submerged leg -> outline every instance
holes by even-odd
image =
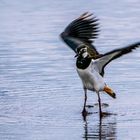
[[[98,97],[99,109],[99,113],[101,119],[102,116],[102,112],[101,105],[101,101],[99,92],[97,93]]]
[[[82,114],[85,115],[87,114],[86,107],[87,95],[87,90],[88,89],[84,88],[84,95],[85,93],[84,104]]]

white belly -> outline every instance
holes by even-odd
[[[105,83],[102,76],[97,72],[95,71],[97,70],[91,70],[90,67],[90,65],[88,68],[83,70],[84,69],[77,69],[77,71],[82,81],[84,87],[85,87],[89,90],[95,91],[98,92],[103,90],[105,85]]]

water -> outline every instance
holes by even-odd
[[[98,139],[120,140],[139,140],[140,122],[140,112],[139,108],[140,104],[139,94],[140,76],[139,72],[140,66],[140,49],[111,63],[106,69],[105,81],[117,92],[117,99],[114,100],[106,95],[102,94],[102,102],[110,106],[103,106],[103,110],[112,114],[100,120],[98,116],[97,96],[91,92],[88,93],[88,105],[92,106],[88,108],[89,115],[83,118],[81,114],[84,98],[81,81],[77,75],[75,68],[75,64],[74,53],[60,40],[59,35],[70,21],[86,11],[94,12],[96,16],[100,19],[101,31],[99,38],[94,42],[100,52],[106,52],[115,48],[121,47],[140,40],[140,9],[138,0],[119,0],[114,3],[114,0],[102,1],[94,1],[74,0],[68,1],[64,0],[58,1],[42,0],[38,1],[30,0],[1,0],[0,3],[0,64],[0,139],[3,140],[80,140]]]

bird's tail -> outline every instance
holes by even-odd
[[[105,92],[113,98],[116,98],[116,95],[112,89],[107,86],[105,86],[104,89]]]

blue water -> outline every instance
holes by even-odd
[[[139,72],[140,66],[140,49],[111,63],[106,69],[105,79],[109,86],[113,88],[117,95],[116,101],[102,93],[102,102],[110,106],[103,106],[103,110],[112,114],[102,119],[102,122],[99,121],[98,113],[97,98],[96,94],[89,92],[88,97],[88,105],[94,106],[88,109],[89,115],[83,118],[81,114],[84,100],[84,96],[81,82],[75,70],[75,62],[74,53],[60,40],[59,35],[70,22],[81,14],[87,11],[93,12],[100,20],[100,25],[101,31],[99,37],[95,42],[97,49],[103,53],[116,48],[123,47],[131,43],[140,41],[140,8],[139,0],[120,0],[116,1],[110,0],[106,1],[102,0],[98,1],[72,0],[71,1],[65,0],[58,1],[44,0],[34,1],[36,0],[0,0],[0,140],[86,140],[92,139],[97,140],[139,140],[140,136],[140,93],[139,95],[140,76]]]

